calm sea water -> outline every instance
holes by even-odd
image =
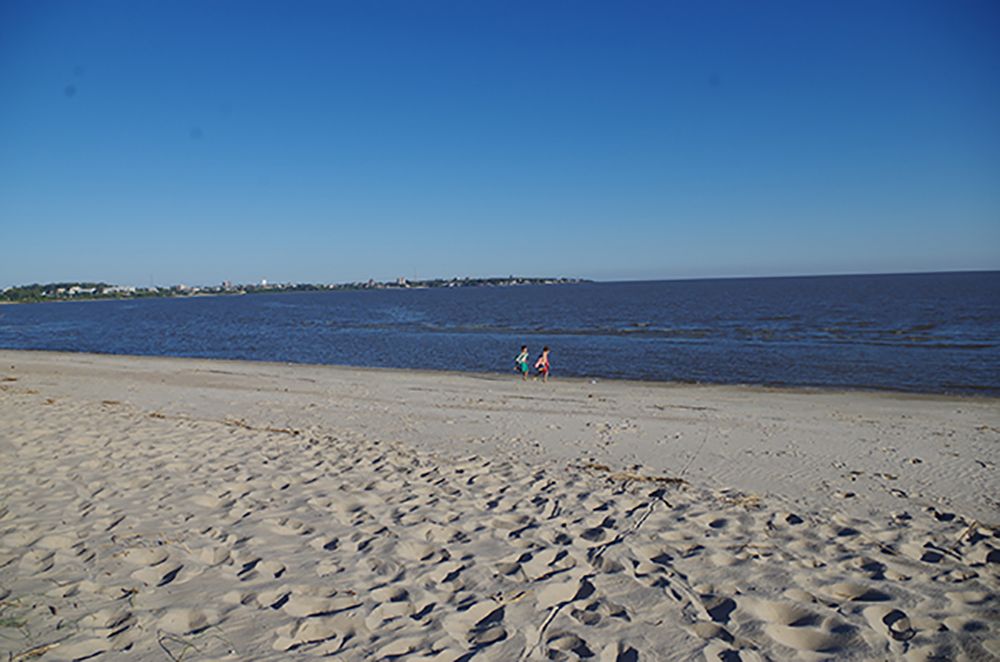
[[[1000,272],[605,283],[558,286],[269,294],[219,297],[55,303],[0,307],[0,347],[124,354],[181,356],[469,371],[509,372],[520,344],[527,344],[535,356],[544,343],[552,347],[553,376],[868,388],[1000,395]]]

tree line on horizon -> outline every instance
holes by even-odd
[[[166,287],[127,287],[101,282],[62,282],[42,284],[37,283],[10,287],[0,292],[0,302],[26,303],[52,301],[191,296],[210,294],[239,294],[345,290],[386,289],[414,289],[427,288],[566,284],[590,282],[584,279],[560,277],[529,277],[509,276],[505,277],[432,279],[410,281],[404,278],[381,282],[373,281],[333,284],[287,283],[283,284],[231,284],[227,281],[219,286],[194,286],[177,285]]]

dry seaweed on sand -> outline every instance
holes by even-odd
[[[609,480],[627,482],[652,483],[662,485],[667,485],[684,486],[689,484],[685,479],[668,476],[658,476],[644,475],[631,471],[613,471],[609,466],[596,463],[586,463],[578,466],[578,468],[588,471],[606,473]]]

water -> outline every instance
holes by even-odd
[[[511,372],[519,345],[527,343],[534,357],[545,343],[552,347],[553,376],[892,389],[911,391],[1000,395],[1000,272],[640,282],[494,288],[289,293],[218,297],[78,302],[0,306],[0,347],[123,354],[182,356],[487,372]]]

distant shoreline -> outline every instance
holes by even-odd
[[[200,296],[222,296],[256,294],[280,294],[300,292],[327,292],[348,291],[458,289],[484,287],[517,287],[533,285],[568,285],[594,282],[589,279],[561,277],[527,277],[511,276],[500,278],[431,279],[410,282],[404,279],[394,282],[345,283],[324,285],[307,283],[279,285],[228,285],[205,287],[174,286],[152,290],[135,288],[122,292],[123,287],[101,283],[55,283],[18,286],[0,292],[0,297],[9,297],[9,290],[24,291],[20,299],[0,298],[0,303],[6,304],[25,303],[44,303],[74,301],[131,300],[159,298],[188,298]],[[89,285],[88,290],[119,288],[113,293],[96,295],[86,294],[66,296],[62,291],[49,295],[52,290],[64,290],[77,288],[81,285]]]
[[[553,278],[525,277],[513,277],[523,282],[513,285],[496,285],[486,281],[509,280],[498,278],[468,279],[434,279],[414,282],[402,287],[390,282],[381,282],[372,287],[357,283],[343,283],[330,285],[302,284],[261,288],[257,285],[245,285],[237,286],[245,289],[230,291],[202,291],[191,294],[184,294],[165,288],[166,294],[148,294],[141,296],[118,296],[46,298],[42,300],[15,301],[0,299],[0,305],[22,303],[45,303],[67,301],[91,301],[151,298],[187,298],[195,296],[210,296],[267,293],[277,294],[294,292],[441,289],[479,287],[513,287],[525,285],[606,284],[645,283],[692,283],[724,281],[816,279],[839,278],[903,277],[990,274],[1000,273],[1000,269],[953,269],[934,271],[860,272],[801,274],[701,276],[658,278],[597,280],[588,278],[563,277]],[[452,286],[443,284],[427,285],[422,283],[450,283],[471,283]],[[14,286],[0,291],[0,297],[8,290],[32,286]],[[470,284],[476,281],[484,281],[483,284]]]
[[[155,299],[162,299],[166,300],[175,299],[210,298],[214,298],[228,296],[239,296],[249,294],[245,292],[234,292],[232,293],[200,293],[185,295],[146,296],[138,297],[111,297],[113,296],[98,297],[60,298],[56,299],[20,301],[0,301],[0,305],[21,305],[44,304],[67,303],[88,303],[118,301],[139,301]]]

